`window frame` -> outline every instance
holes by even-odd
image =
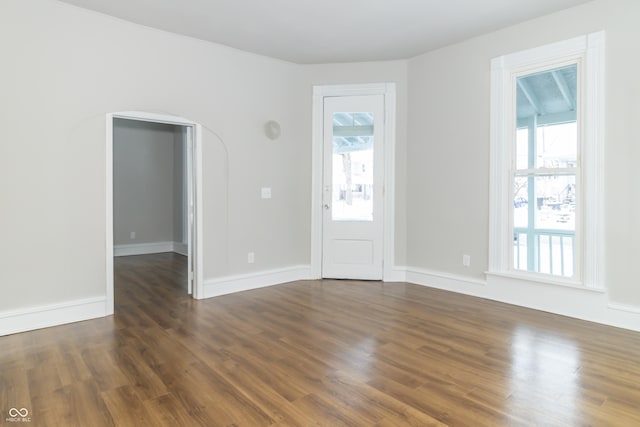
[[[604,290],[603,212],[604,128],[604,60],[605,32],[601,31],[494,58],[491,63],[490,209],[489,264],[488,274],[511,277],[530,281]],[[570,278],[548,274],[514,269],[513,258],[513,181],[515,138],[517,129],[516,110],[516,77],[571,63],[578,63],[578,85],[577,116],[579,137],[577,182],[581,183],[580,196],[580,205],[577,209],[575,234],[576,246],[574,277]]]

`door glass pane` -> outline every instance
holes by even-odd
[[[373,221],[373,186],[374,114],[370,112],[338,112],[333,114],[332,197],[332,219],[339,221]]]

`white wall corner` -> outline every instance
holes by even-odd
[[[33,307],[10,311],[0,312],[0,336],[28,331],[71,323],[102,317],[108,315],[107,304],[107,299],[104,297],[96,297],[65,302],[56,304]]]
[[[463,294],[482,297],[483,289],[486,284],[485,280],[476,279],[442,272],[412,267],[407,267],[406,274],[406,281],[413,284],[450,291]]]
[[[407,266],[393,266],[389,269],[385,268],[383,282],[407,282]]]
[[[174,252],[184,256],[188,256],[188,247],[187,243],[177,242],[172,242],[172,252]]]
[[[204,298],[208,298],[249,290],[302,280],[312,280],[311,265],[299,265],[284,268],[239,275],[235,275],[209,279],[204,281]]]

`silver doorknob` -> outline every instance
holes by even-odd
[[[331,207],[327,204],[324,204],[324,209],[327,210]]]

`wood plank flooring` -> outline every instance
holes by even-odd
[[[540,426],[640,426],[640,334],[409,284],[326,280],[292,283],[200,301],[191,300],[178,285],[184,281],[185,258],[172,254],[116,258],[116,313],[112,317],[0,337],[0,425],[25,425],[8,421],[10,408],[28,408],[31,426]]]

